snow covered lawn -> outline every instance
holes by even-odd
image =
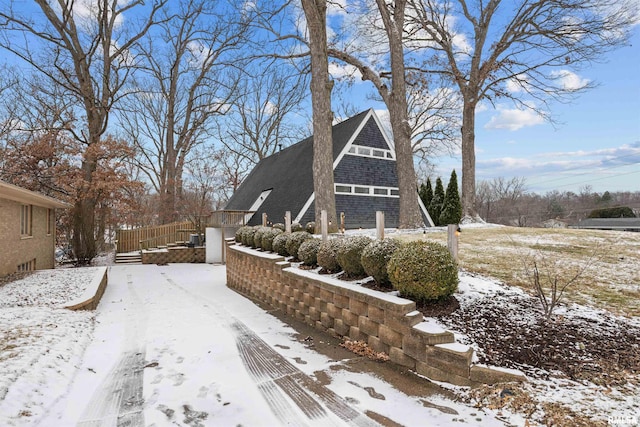
[[[95,317],[93,312],[74,312],[56,307],[81,295],[95,275],[95,268],[63,269],[38,271],[22,279],[7,283],[0,287],[0,425],[28,425],[31,419],[38,419],[58,399],[64,395],[71,379],[75,374],[85,349],[91,340]]]

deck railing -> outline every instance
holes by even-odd
[[[117,230],[116,234],[117,243],[116,246],[116,253],[122,253],[131,252],[181,241],[188,241],[191,233],[194,227],[191,221],[185,221],[168,224],[130,229]]]

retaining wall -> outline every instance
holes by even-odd
[[[180,263],[205,263],[206,252],[205,247],[168,247],[170,248],[150,251],[144,250],[142,252],[142,264],[157,264]]]
[[[434,326],[424,321],[422,314],[416,310],[415,302],[293,267],[283,257],[238,245],[229,238],[226,262],[227,285],[241,293],[264,302],[321,330],[357,341],[364,341],[374,350],[388,354],[392,362],[405,366],[433,380],[466,386],[525,380],[521,373],[472,364],[474,352],[472,348],[455,342],[453,333]]]
[[[62,305],[62,308],[76,311],[77,310],[95,310],[97,307],[106,289],[108,278],[106,267],[100,267],[96,269],[96,273],[90,284],[87,287],[83,294],[78,298]]]

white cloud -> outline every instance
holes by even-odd
[[[541,115],[530,109],[521,109],[515,108],[511,109],[498,105],[498,115],[492,116],[489,122],[483,127],[486,129],[504,129],[512,131],[518,130],[524,127],[538,125],[544,123],[544,119]]]
[[[558,82],[558,86],[565,90],[578,90],[583,88],[589,84],[590,80],[582,78],[576,74],[568,70],[564,69],[563,70],[553,71],[550,75]]]
[[[362,76],[357,68],[348,64],[343,64],[331,61],[328,68],[331,76],[336,79],[341,79],[348,78],[346,79],[354,78],[358,82],[362,82]]]

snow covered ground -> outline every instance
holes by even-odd
[[[149,425],[217,426],[332,425],[378,425],[363,414],[376,414],[381,425],[432,426],[476,425],[503,426],[506,421],[490,409],[480,410],[445,397],[446,392],[417,396],[407,395],[372,372],[360,372],[349,367],[341,360],[332,360],[296,339],[294,330],[250,301],[227,288],[224,267],[204,264],[179,264],[166,266],[114,266],[109,269],[109,285],[97,312],[77,312],[54,308],[75,274],[89,278],[83,269],[64,269],[39,273],[0,288],[0,301],[14,301],[0,307],[0,426]],[[282,368],[296,381],[288,386],[311,385],[322,390],[308,393],[315,401],[307,412],[295,405],[282,382],[285,378],[277,375]],[[512,425],[523,425],[523,418],[516,415],[510,418]],[[252,344],[263,350],[256,352],[249,351]],[[29,306],[14,306],[27,299]],[[81,285],[71,293],[82,293]],[[269,357],[280,361],[270,365]]]
[[[563,404],[603,425],[637,425],[640,420],[640,393],[633,382],[619,388],[598,386],[587,381],[579,382],[552,375],[545,378],[532,378],[521,389],[535,398],[534,404],[520,411],[514,406],[495,404],[495,399],[481,402],[467,389],[443,385],[468,402],[454,401],[438,393],[427,396],[408,396],[372,372],[355,372],[339,360],[332,360],[294,338],[295,331],[275,317],[225,286],[225,267],[202,264],[181,264],[165,266],[114,266],[109,269],[109,286],[97,312],[73,312],[55,307],[80,295],[93,276],[92,268],[46,270],[0,287],[0,426],[28,426],[117,425],[119,405],[129,408],[128,418],[120,416],[120,424],[158,426],[284,425],[283,418],[278,418],[264,393],[265,372],[251,370],[242,358],[243,346],[238,343],[259,339],[298,370],[302,378],[321,379],[329,390],[360,413],[373,413],[404,426],[512,425],[537,426],[543,403]],[[524,295],[523,291],[483,277],[462,272],[457,297],[462,307],[486,297],[509,304],[510,298]],[[561,315],[602,318],[608,314],[583,306],[561,307]],[[328,411],[326,419],[305,419],[307,425],[351,425]],[[115,403],[112,396],[138,382],[142,387],[137,392],[135,386]],[[134,375],[126,381],[112,381],[132,366]],[[457,337],[483,351],[482,345],[459,333]],[[300,420],[301,414],[294,411],[289,420]],[[638,319],[626,319],[630,325],[640,326]],[[504,393],[500,387],[492,393]]]

